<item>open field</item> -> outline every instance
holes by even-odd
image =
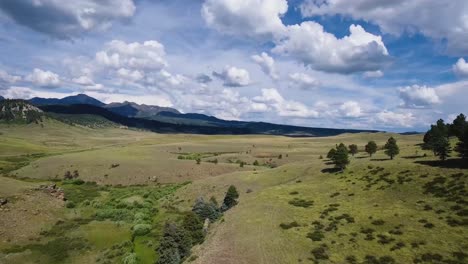
[[[0,197],[7,197],[11,200],[0,212],[0,263],[123,263],[129,252],[134,252],[141,263],[153,263],[157,257],[156,251],[164,224],[168,219],[179,220],[185,211],[190,210],[196,198],[214,196],[221,202],[229,185],[234,184],[240,192],[239,204],[225,213],[222,219],[212,224],[204,243],[193,248],[190,263],[444,263],[468,263],[467,196],[468,169],[454,166],[448,168],[433,166],[433,155],[420,149],[421,135],[395,135],[402,153],[390,161],[380,149],[371,159],[363,151],[363,146],[372,139],[381,147],[391,134],[384,133],[343,135],[323,138],[298,138],[263,136],[231,136],[165,135],[111,127],[96,129],[67,125],[48,119],[43,127],[36,125],[0,125],[0,166],[5,177],[0,177]],[[332,166],[324,159],[329,149],[339,142],[358,145],[360,152],[351,158],[351,165],[342,173],[328,172]],[[62,202],[35,187],[54,182],[64,191],[68,201]],[[76,184],[62,180],[67,171],[80,173],[78,179],[92,183]],[[135,225],[149,225],[150,231],[135,235]]]

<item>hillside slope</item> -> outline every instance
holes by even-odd
[[[42,122],[43,111],[40,109],[22,100],[13,100],[8,99],[0,101],[0,122],[6,122],[11,123],[9,122],[29,123],[36,122],[34,123]]]

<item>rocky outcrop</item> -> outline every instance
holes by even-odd
[[[42,185],[37,189],[47,193],[54,197],[63,201],[66,201],[64,190],[56,186],[56,184],[52,184],[50,185]]]
[[[4,121],[8,122],[19,121],[29,123],[37,123],[42,122],[43,111],[40,109],[30,104],[23,100],[11,100],[7,99],[0,102],[0,121]]]

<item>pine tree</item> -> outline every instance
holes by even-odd
[[[463,159],[468,159],[468,126],[466,127],[465,128],[463,134],[462,132],[459,138],[459,142],[458,142],[455,150],[457,151],[462,158]]]
[[[334,158],[335,152],[336,154],[336,150],[337,149],[334,148],[330,149],[327,155],[327,158],[333,160]]]
[[[221,215],[221,214],[217,206],[210,202],[205,202],[203,198],[199,197],[195,202],[194,207],[193,205],[192,211],[196,214],[203,220],[207,218],[212,222],[216,221]]]
[[[439,157],[441,160],[445,160],[450,155],[451,149],[449,139],[449,127],[453,130],[452,126],[447,126],[442,119],[439,119],[435,125],[431,125],[431,129],[427,132],[424,138],[424,147],[433,151],[434,155]]]
[[[202,220],[193,212],[190,212],[186,213],[183,219],[182,226],[186,231],[190,237],[192,242],[192,244],[198,244],[202,243],[204,239],[203,224]]]
[[[348,164],[350,163],[349,158],[348,150],[344,144],[342,143],[341,143],[337,146],[336,150],[333,161],[334,161],[335,167],[341,169],[341,170],[345,169]]]
[[[235,186],[231,185],[228,189],[228,190],[225,196],[222,207],[221,208],[222,211],[226,211],[233,207],[234,206],[238,204],[237,200],[239,196],[239,194]]]
[[[385,154],[391,158],[393,160],[394,157],[399,154],[399,148],[397,144],[397,141],[392,137],[390,137],[384,147],[385,150]]]
[[[179,250],[179,246],[176,240],[176,237],[174,229],[174,224],[166,223],[164,229],[163,236],[160,242],[160,244],[157,250],[159,257],[156,264],[180,264],[182,259]]]
[[[442,137],[435,138],[437,139],[432,143],[432,147],[435,154],[437,156],[443,161],[446,160],[447,157],[450,157],[451,148],[449,140],[447,137],[442,136]]]
[[[349,148],[349,153],[353,154],[351,155],[354,156],[357,152],[358,154],[358,146],[356,144],[352,144],[348,146]]]
[[[455,136],[459,138],[462,136],[465,130],[465,129],[468,125],[465,115],[462,113],[461,113],[454,119],[453,124],[450,125],[450,133],[448,133],[452,136]]]
[[[373,154],[376,153],[377,149],[377,144],[373,141],[369,141],[365,147],[365,151],[370,155],[371,158]]]

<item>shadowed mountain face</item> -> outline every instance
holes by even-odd
[[[181,113],[177,110],[172,108],[141,104],[141,105],[131,102],[126,101],[122,103],[112,103],[105,106],[104,107],[113,112],[123,116],[130,117],[136,117],[147,118],[158,115],[159,113],[164,112],[172,113],[177,114]]]
[[[102,102],[92,97],[88,96],[84,94],[79,94],[77,95],[65,97],[61,99],[53,98],[43,98],[35,97],[27,101],[37,106],[46,105],[62,105],[81,104],[85,104],[97,106],[101,107],[106,105]]]
[[[45,112],[48,112],[60,114],[75,115],[95,115],[103,117],[115,123],[134,128],[144,129],[160,133],[181,133],[204,134],[249,134],[248,129],[236,128],[203,126],[167,123],[166,123],[148,119],[123,116],[110,111],[104,108],[96,106],[83,104],[76,104],[72,105],[44,105],[39,107]]]
[[[76,115],[95,115],[103,117],[113,122],[130,127],[144,129],[161,133],[182,133],[205,134],[257,134],[274,135],[297,136],[330,136],[345,133],[375,132],[377,131],[319,128],[299,127],[295,126],[281,125],[259,122],[227,121],[199,114],[168,114],[172,117],[167,116],[167,112],[159,117],[165,117],[164,121],[144,118],[130,117],[120,115],[101,107],[82,104],[77,104],[73,105],[45,105],[40,107],[43,111],[61,114]]]

